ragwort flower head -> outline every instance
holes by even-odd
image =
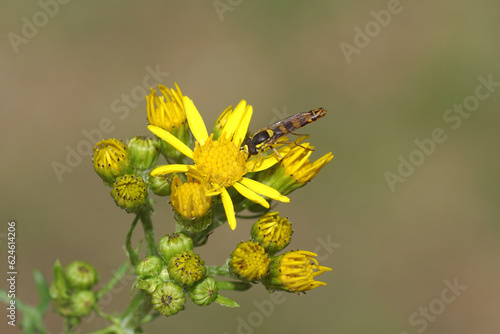
[[[151,88],[151,93],[147,97],[147,104],[148,120],[150,124],[160,127],[171,132],[183,126],[186,120],[186,115],[184,106],[182,101],[183,97],[182,93],[178,85],[175,83],[176,89],[170,89],[164,85],[159,85],[159,89],[163,96],[158,96],[155,89]]]
[[[111,185],[115,182],[116,178],[130,171],[130,152],[127,146],[117,139],[112,138],[110,139],[102,140],[95,145],[92,160],[95,170],[107,185]]]
[[[283,202],[289,202],[289,198],[281,195],[277,190],[244,176],[249,171],[256,172],[268,168],[278,161],[274,155],[264,158],[257,168],[247,160],[245,152],[239,149],[247,132],[253,109],[243,99],[230,114],[222,127],[220,136],[215,140],[213,134],[209,136],[204,121],[191,100],[183,95],[183,101],[189,126],[196,140],[194,151],[169,132],[157,126],[149,125],[148,129],[194,161],[192,165],[180,164],[175,164],[160,166],[152,171],[151,175],[156,176],[173,173],[184,173],[206,184],[207,189],[206,196],[213,196],[220,195],[229,225],[234,230],[236,226],[236,221],[233,202],[226,188],[232,187],[242,195],[250,200],[269,209],[269,204],[262,196]]]
[[[159,84],[158,88],[162,96],[158,96],[155,90],[151,87],[151,93],[146,97],[147,101],[147,108],[148,120],[150,124],[166,130],[187,145],[190,145],[191,140],[186,120],[186,113],[183,101],[183,95],[178,85],[175,84],[176,90]],[[167,142],[161,140],[161,151],[168,161],[184,162],[184,155]]]
[[[269,291],[280,290],[299,293],[308,291],[320,286],[325,286],[326,282],[316,281],[315,277],[333,269],[320,265],[316,259],[317,254],[308,251],[300,250],[295,251],[290,251],[284,254],[272,257],[268,276],[264,277],[263,282],[266,287]]]
[[[273,255],[282,250],[290,243],[293,232],[291,224],[287,218],[281,218],[278,212],[271,212],[262,216],[257,222],[252,225],[251,232],[252,240],[258,242],[269,254]]]
[[[205,184],[193,179],[189,174],[187,178],[189,181],[183,184],[178,175],[173,178],[172,186],[171,203],[174,209],[176,217],[176,221],[181,225],[184,230],[195,232],[200,232],[206,229],[212,221],[212,215],[210,210],[212,203],[212,197],[204,195],[206,194]]]
[[[229,263],[229,269],[233,276],[244,281],[255,281],[267,274],[270,263],[270,258],[265,249],[259,243],[251,241],[247,241],[239,243],[235,250],[231,253],[231,257]]]

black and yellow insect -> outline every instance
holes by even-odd
[[[252,155],[256,155],[260,152],[262,152],[268,148],[272,149],[280,156],[278,152],[272,146],[278,143],[281,144],[285,144],[289,142],[280,142],[280,139],[289,134],[293,134],[294,131],[303,127],[308,124],[313,122],[326,115],[326,110],[322,108],[318,108],[306,112],[298,113],[275,123],[260,130],[251,137],[246,139],[245,143],[249,157]]]

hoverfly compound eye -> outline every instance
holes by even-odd
[[[325,116],[327,111],[326,110],[322,108],[318,108],[311,111],[312,116],[311,117],[311,122],[323,117],[324,116]]]
[[[245,141],[246,147],[247,145],[249,155],[257,155],[258,151],[254,143],[251,138],[247,138]]]

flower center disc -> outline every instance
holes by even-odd
[[[237,181],[241,179],[246,172],[245,165],[246,162],[245,153],[238,148],[231,140],[226,139],[224,135],[217,140],[213,141],[213,133],[207,140],[204,145],[200,146],[197,141],[194,151],[193,159],[197,169],[206,181],[213,185],[217,185],[221,187],[230,187]]]

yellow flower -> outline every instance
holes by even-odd
[[[261,217],[256,223],[254,223],[251,229],[251,236],[252,240],[256,241],[265,248],[268,253],[272,255],[282,250],[290,243],[293,232],[291,224],[287,218],[281,218],[278,212],[269,212]]]
[[[285,174],[289,175],[295,179],[299,183],[305,183],[313,179],[326,164],[333,159],[333,154],[330,152],[320,158],[313,163],[309,159],[309,158],[315,148],[308,143],[303,143],[291,149],[281,162],[285,170]]]
[[[211,197],[205,196],[206,191],[201,183],[188,176],[188,182],[182,184],[180,178],[176,175],[173,180],[172,185],[171,203],[175,210],[185,218],[192,219],[203,217],[209,210],[212,202]]]
[[[279,164],[258,176],[259,181],[277,190],[283,195],[287,195],[298,188],[302,187],[314,178],[324,166],[330,162],[333,158],[331,151],[312,163],[309,159],[313,151],[314,147],[307,143],[300,142],[308,137],[300,137],[296,141],[291,143],[278,151],[283,157]]]
[[[290,292],[304,292],[313,289],[317,287],[326,285],[326,283],[314,280],[315,277],[327,271],[333,270],[328,267],[320,266],[315,258],[316,254],[312,252],[301,250],[288,252],[282,255],[276,256],[271,259],[271,263],[269,271],[271,273],[262,280],[268,290],[282,290]]]
[[[264,248],[256,242],[250,241],[239,243],[236,249],[232,252],[230,261],[229,262],[229,267],[234,276],[246,281],[253,281],[258,279],[267,274],[270,262],[270,259]]]
[[[182,184],[180,178],[176,175],[173,180],[172,185],[171,203],[176,213],[176,220],[185,230],[193,232],[199,232],[207,228],[212,221],[212,216],[210,210],[212,203],[212,196],[206,196],[206,188],[203,183],[193,179],[189,174],[188,177],[188,182]]]
[[[162,97],[158,97],[155,90],[151,87],[151,94],[147,95],[147,114],[149,123],[169,131],[181,127],[186,121],[186,114],[183,102],[183,96],[179,86],[175,84],[177,90],[167,88],[166,86],[160,85],[158,87],[163,96]]]
[[[178,85],[175,84],[177,90],[168,88],[159,84],[159,89],[163,96],[158,96],[153,88],[150,89],[152,93],[147,96],[147,108],[148,120],[150,124],[166,130],[185,144],[191,146],[191,138],[186,120],[186,112],[183,100],[183,95]],[[165,141],[161,141],[160,151],[169,162],[184,163],[185,156]]]
[[[95,171],[96,171],[106,184],[111,185],[116,179],[118,177],[130,171],[129,164],[130,166],[130,152],[127,146],[117,139],[112,138],[110,139],[102,140],[94,146],[94,151],[92,159]]]
[[[220,195],[229,225],[234,230],[236,226],[234,207],[232,200],[226,188],[232,187],[242,195],[250,200],[269,209],[269,204],[262,196],[283,202],[289,202],[289,198],[281,195],[277,190],[244,176],[249,170],[258,171],[267,169],[278,161],[275,155],[264,158],[257,168],[253,168],[253,164],[249,167],[249,163],[246,159],[246,154],[240,148],[242,142],[246,135],[253,110],[243,99],[227,119],[222,129],[220,137],[215,140],[211,134],[209,137],[204,121],[193,103],[188,97],[184,96],[183,101],[189,126],[196,140],[194,151],[169,132],[157,126],[149,125],[148,129],[194,161],[192,165],[180,164],[175,164],[160,166],[152,171],[151,175],[156,176],[173,173],[185,173],[207,185],[207,191],[206,196]]]

